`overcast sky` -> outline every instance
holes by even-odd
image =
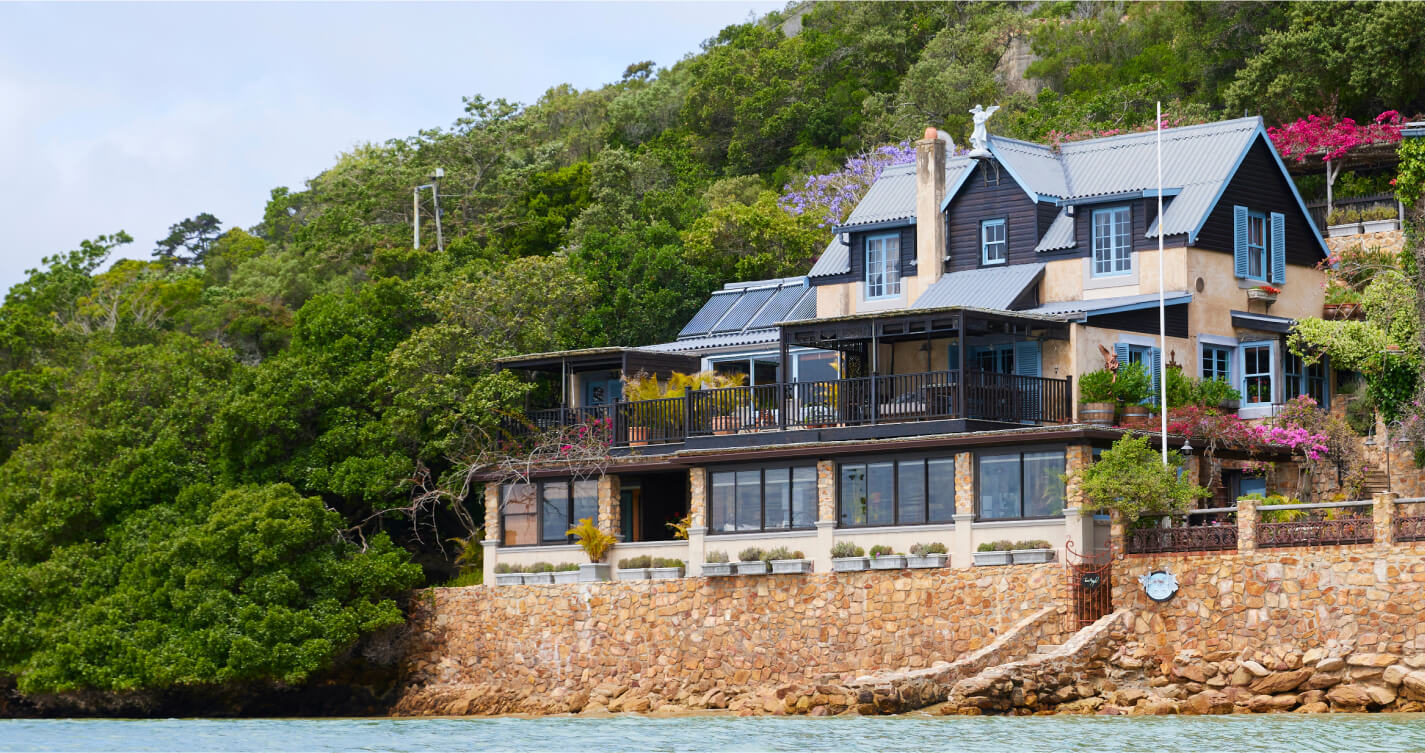
[[[783,6],[781,2],[728,1],[694,3],[276,3],[20,4],[0,2],[0,284],[6,290],[46,255],[76,247],[81,240],[123,229],[136,238],[123,255],[145,259],[171,223],[207,210],[229,225],[248,227],[259,220],[270,188],[282,185],[296,188],[358,143],[412,135],[422,128],[446,126],[462,113],[461,96],[477,94],[529,102],[562,81],[584,89],[617,80],[629,63],[647,59],[668,67],[725,26]]]

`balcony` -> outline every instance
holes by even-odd
[[[961,420],[1011,425],[1037,425],[1069,422],[1071,418],[1070,380],[1016,375],[968,369],[699,390],[684,396],[583,407],[566,407],[527,411],[524,419],[511,418],[503,429],[514,439],[558,426],[589,425],[604,433],[612,446],[641,446],[687,442],[688,438]]]

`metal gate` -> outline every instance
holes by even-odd
[[[1071,540],[1066,545],[1066,556],[1068,567],[1064,570],[1068,579],[1067,588],[1072,600],[1072,610],[1070,616],[1070,628],[1075,631],[1094,622],[1112,612],[1112,549],[1096,554],[1081,554],[1075,551]]]

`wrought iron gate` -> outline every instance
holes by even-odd
[[[1072,605],[1070,629],[1077,630],[1112,612],[1112,549],[1096,554],[1080,554],[1074,550],[1073,542],[1069,540],[1066,544],[1066,556],[1068,567],[1064,570],[1068,579],[1067,590],[1071,597]]]

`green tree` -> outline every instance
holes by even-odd
[[[170,226],[168,235],[157,243],[153,256],[166,262],[199,266],[203,265],[205,255],[220,235],[221,223],[214,215],[205,212]]]
[[[1183,459],[1177,452],[1169,452],[1169,463],[1164,464],[1159,451],[1150,447],[1146,436],[1129,434],[1120,438],[1092,464],[1075,472],[1069,480],[1078,482],[1086,510],[1118,512],[1130,524],[1143,515],[1186,510],[1196,499],[1210,496],[1210,491],[1189,482],[1182,474]]]

